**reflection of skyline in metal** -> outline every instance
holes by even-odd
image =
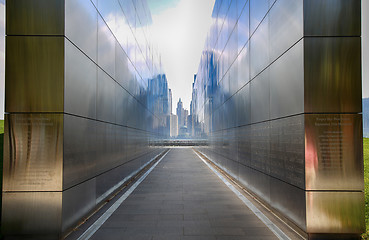
[[[350,233],[359,235],[364,230],[363,201],[362,129],[361,110],[361,76],[360,1],[355,1],[249,0],[237,1],[216,1],[213,11],[213,23],[206,42],[194,84],[192,104],[196,134],[198,138],[209,137],[209,146],[199,148],[217,164],[265,202],[308,234],[330,233],[335,234]]]
[[[61,238],[85,216],[98,206],[113,192],[118,188],[117,184],[125,177],[139,169],[161,152],[161,148],[150,145],[151,141],[162,137],[166,133],[161,108],[151,107],[153,102],[161,101],[168,108],[169,99],[153,93],[149,87],[149,80],[165,76],[161,71],[160,58],[150,41],[150,34],[147,26],[151,18],[145,0],[127,1],[51,0],[39,2],[35,1],[12,0],[7,2],[6,73],[6,97],[4,165],[4,180],[2,218],[3,235],[22,234],[49,235],[53,238]]]

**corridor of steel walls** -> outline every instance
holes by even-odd
[[[190,133],[198,146],[183,148],[167,147],[170,130],[169,90],[165,72],[161,72],[160,55],[153,46],[150,34],[151,14],[146,0],[7,0],[6,5],[6,73],[4,155],[1,229],[5,239],[231,239],[357,238],[365,231],[363,179],[361,96],[361,0],[216,0],[212,15],[213,21],[193,85]],[[181,145],[181,141],[173,140],[176,145]]]

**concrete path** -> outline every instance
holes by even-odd
[[[161,239],[176,240],[211,240],[268,239],[278,239],[217,176],[206,166],[190,148],[173,148],[147,177],[119,207],[90,239],[157,240]]]

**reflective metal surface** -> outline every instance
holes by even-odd
[[[94,178],[87,181],[81,183],[77,185],[62,192],[62,213],[61,220],[62,218],[61,225],[61,232],[64,233],[74,226],[81,220],[81,216],[85,216],[95,207],[96,203],[96,183],[98,179]]]
[[[270,52],[269,48],[271,39],[270,40],[269,21],[269,13],[260,24],[258,28],[254,33],[250,39],[250,77],[252,80],[256,76],[261,73],[261,71],[267,67],[270,62]],[[252,10],[249,11],[252,13]]]
[[[3,208],[2,225],[7,230],[2,232],[8,237],[45,237],[49,239],[59,239],[84,217],[115,191],[125,178],[147,163],[164,149],[150,146],[150,141],[156,141],[165,135],[165,122],[161,121],[164,113],[151,107],[164,99],[153,95],[154,90],[148,83],[163,79],[167,85],[166,78],[160,67],[160,56],[152,46],[148,27],[152,20],[146,0],[128,1],[112,0],[108,1],[86,0],[16,0],[7,2],[6,83],[6,113],[4,169]]]
[[[116,83],[113,79],[112,79],[104,72],[100,69],[98,69],[98,72],[97,77],[98,75],[97,84],[97,99],[96,105],[97,119],[108,122],[114,123],[115,121],[115,95],[116,91],[115,88],[118,87]]]
[[[324,233],[328,232],[333,233],[361,233],[365,231],[364,212],[364,192],[310,192],[306,192],[306,215],[307,231],[311,233]]]
[[[250,87],[251,99],[251,122],[254,123],[264,121],[270,119],[270,92],[269,88],[270,82],[270,71],[271,70],[267,69],[257,77],[251,81]]]
[[[65,0],[65,36],[87,55],[90,58],[95,62],[97,62],[97,18],[98,14],[94,6],[90,0]]]
[[[67,189],[95,176],[97,161],[98,161],[99,145],[97,142],[97,131],[96,133],[97,124],[95,121],[70,115],[64,115],[64,142],[63,149],[64,147],[63,166],[63,189]]]
[[[327,38],[304,38],[304,62],[305,88],[304,92],[305,100],[305,112],[331,112],[335,113],[340,112],[361,112],[361,41],[359,37],[346,37],[342,38],[331,37]]]
[[[3,191],[62,191],[63,146],[63,114],[17,114],[9,115],[5,114],[4,149],[3,176]]]
[[[76,115],[91,118],[96,118],[96,106],[97,70],[97,66],[78,49],[67,40],[65,40],[65,80],[64,87],[65,85],[64,94],[64,112]],[[80,93],[83,88],[83,94]]]
[[[284,118],[276,120],[270,122],[270,175],[290,185],[303,189],[305,188],[305,164],[304,133],[304,114],[292,117]]]
[[[304,36],[361,36],[361,1],[355,0],[326,0],[322,1],[318,0],[310,0],[308,1],[304,1]]]
[[[285,216],[293,223],[301,229],[307,233],[306,221],[307,223],[306,217],[307,213],[306,212],[307,207],[306,202],[306,195],[305,197],[306,192],[302,189],[286,183],[285,182],[275,178],[270,178],[270,200],[269,204],[276,210],[281,213]]]
[[[195,123],[195,136],[201,139],[208,138],[208,146],[197,147],[216,164],[278,212],[310,236],[334,237],[338,234],[346,233],[356,237],[365,229],[362,212],[363,181],[361,103],[360,1],[350,0],[262,0],[241,1],[242,9],[232,1],[216,0],[212,15],[213,21],[204,49],[194,84],[192,101]],[[234,20],[235,16],[240,16],[236,24]],[[333,204],[329,206],[330,198]]]
[[[305,160],[306,190],[356,190],[361,191],[364,189],[363,180],[363,171],[362,146],[361,142],[362,136],[362,120],[361,115],[355,114],[313,114],[309,115],[305,115]]]
[[[64,72],[64,38],[60,37],[6,36],[6,78],[9,79],[5,83],[6,92],[5,97],[5,112],[63,112],[63,106]]]
[[[2,234],[6,236],[9,235],[16,235],[18,239],[26,238],[26,235],[41,235],[49,239],[57,239],[61,236],[55,233],[59,232],[62,223],[61,219],[62,215],[62,192],[3,192],[2,199]]]
[[[9,35],[64,35],[64,0],[12,0],[6,2],[6,34]]]
[[[272,62],[281,55],[290,47],[298,41],[303,37],[303,0],[278,0],[271,9],[269,15],[270,46],[270,58]]]
[[[270,118],[272,119],[289,116],[295,114],[299,114],[304,112],[304,79],[303,42],[300,41],[277,60],[270,67]]]
[[[97,51],[98,59],[97,64],[113,78],[115,78],[115,47],[116,45],[114,36],[109,28],[106,24],[104,20],[99,16],[98,17],[98,40],[97,38],[98,46]]]

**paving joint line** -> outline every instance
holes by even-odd
[[[119,207],[129,196],[138,186],[151,172],[161,161],[170,151],[170,149],[164,153],[150,168],[150,169],[145,172],[124,194],[111,206],[84,232],[77,240],[87,240],[91,238],[95,233],[106,221]]]

